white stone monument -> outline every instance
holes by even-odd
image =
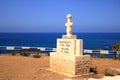
[[[74,39],[76,39],[76,35],[72,35],[72,27],[74,23],[72,21],[72,16],[73,15],[69,14],[67,16],[67,23],[65,23],[66,29],[66,35],[63,35],[62,39],[63,38]]]
[[[66,35],[63,35],[61,39],[57,39],[57,51],[55,52],[51,52],[50,55],[50,69],[53,71],[59,72],[65,74],[72,76],[82,75],[87,74],[89,74],[90,62],[90,56],[86,55],[83,55],[83,40],[81,39],[77,39],[77,36],[76,35],[72,35],[72,29],[73,23],[71,19],[72,19],[72,15],[70,14],[68,14],[67,17],[67,23],[65,23],[66,29]]]

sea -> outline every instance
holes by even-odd
[[[0,46],[18,46],[33,47],[41,47],[56,48],[56,44],[57,38],[61,38],[63,34],[64,35],[66,34],[64,33],[0,33]],[[78,39],[83,39],[83,48],[86,49],[99,49],[110,50],[110,47],[116,43],[120,42],[120,33],[73,33],[75,36],[76,34]]]

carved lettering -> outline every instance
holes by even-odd
[[[63,53],[71,53],[69,51],[71,50],[69,50],[71,46],[71,41],[59,41],[60,52]]]

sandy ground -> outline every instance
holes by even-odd
[[[65,80],[70,79],[70,78],[64,75],[53,72],[52,72],[46,69],[49,69],[49,56],[42,55],[42,57],[40,58],[26,57],[22,56],[18,55],[20,56],[4,55],[0,55],[0,80]],[[81,78],[78,80],[85,80],[87,79]],[[79,79],[75,79],[73,80],[77,80]]]
[[[53,72],[48,70],[49,68],[49,56],[45,55],[41,55],[43,56],[40,58],[33,58],[32,56],[26,57],[18,55],[14,56],[13,56],[9,54],[5,55],[7,54],[3,54],[1,55],[0,56],[0,80],[89,80],[87,79],[91,77],[96,78],[103,77],[102,72],[103,74],[103,70],[105,70],[107,68],[120,69],[120,60],[104,59],[96,59],[98,58],[91,59],[91,64],[97,67],[99,74],[87,76],[84,76],[72,78],[58,73]]]

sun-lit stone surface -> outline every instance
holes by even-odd
[[[58,72],[69,75],[74,76],[80,75],[84,75],[89,74],[90,64],[90,56],[86,55],[83,55],[83,40],[81,39],[77,39],[77,36],[76,35],[72,35],[72,28],[73,24],[72,19],[71,21],[72,16],[73,15],[69,14],[67,16],[67,23],[65,24],[67,27],[66,31],[66,35],[63,35],[62,38],[58,38],[57,41],[57,51],[55,52],[51,52],[50,55],[50,69],[53,71]]]

